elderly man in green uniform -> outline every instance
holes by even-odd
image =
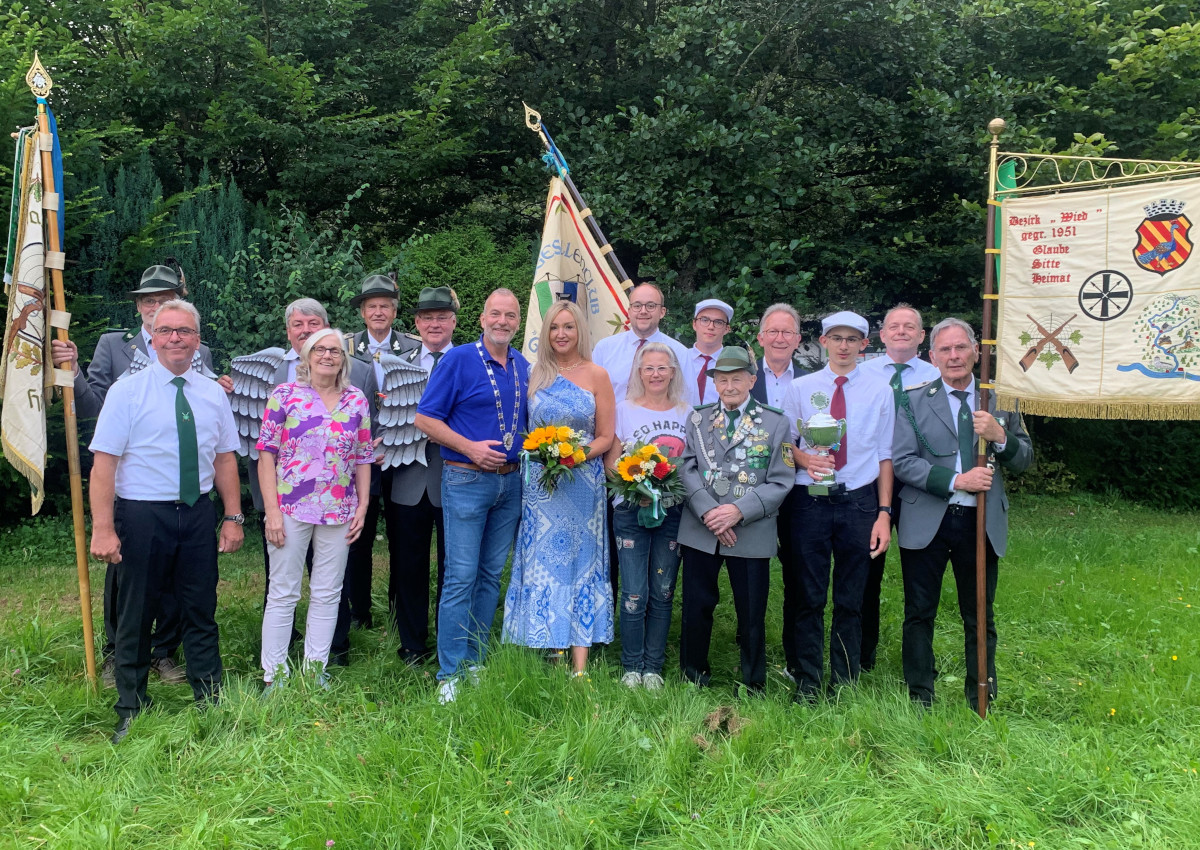
[[[719,601],[718,578],[722,563],[727,567],[737,615],[743,686],[751,693],[761,692],[766,682],[765,617],[769,588],[770,559],[777,553],[777,511],[794,484],[794,466],[789,442],[790,427],[782,412],[753,399],[749,393],[756,380],[756,364],[748,352],[739,346],[725,346],[708,372],[720,401],[697,408],[689,417],[687,443],[680,470],[689,503],[680,522],[678,541],[683,547],[683,589],[681,647],[681,665],[684,677],[697,685],[707,685],[710,678],[709,654],[714,610]]]
[[[351,305],[358,308],[366,328],[351,337],[352,356],[373,368],[378,390],[384,390],[384,371],[380,361],[383,353],[399,357],[420,347],[420,342],[395,330],[394,325],[398,313],[399,293],[396,281],[388,275],[370,275],[362,283],[360,293],[350,300]],[[383,498],[391,492],[393,470],[382,471],[378,465],[372,467],[370,503],[361,534],[350,547],[346,566],[344,591],[349,603],[351,626],[373,629],[371,608],[372,556]],[[390,521],[385,510],[384,515],[389,552],[394,561],[397,551],[405,548],[408,543],[399,524]]]

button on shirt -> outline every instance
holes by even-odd
[[[918,357],[914,357],[904,362],[907,368],[902,371],[902,385],[906,388],[912,387],[930,382],[939,378],[940,374],[938,368],[929,362]],[[898,362],[886,353],[867,360],[858,367],[862,372],[881,378],[886,382],[890,382],[895,372],[894,364]]]
[[[836,473],[836,481],[850,490],[865,486],[878,479],[880,462],[891,459],[895,412],[891,387],[877,376],[864,373],[861,368],[854,368],[843,388],[846,401],[847,439],[846,465]],[[782,407],[790,425],[793,443],[801,448],[797,419],[806,421],[817,412],[828,412],[836,388],[835,375],[827,364],[820,371],[795,379],[786,392]],[[807,471],[797,467],[796,485],[809,485],[815,483]]]
[[[796,378],[793,360],[789,359],[788,366],[780,376],[776,376],[764,359],[762,363],[762,368],[758,375],[758,381],[763,384],[768,405],[781,410],[787,389]]]
[[[119,457],[115,478],[116,495],[122,499],[145,501],[173,501],[179,499],[180,474],[175,404],[177,388],[170,382],[176,377],[161,364],[155,364],[115,383],[109,390],[89,450]],[[213,488],[215,454],[236,451],[239,446],[238,434],[227,394],[217,383],[190,369],[184,373],[184,395],[193,411],[197,434],[200,493],[207,493]]]
[[[950,504],[969,506],[977,506],[977,495],[964,490],[954,490],[949,499]],[[958,418],[962,403],[958,397],[953,394],[951,387],[945,386],[946,396],[949,403],[951,419],[955,426],[957,432]],[[966,389],[968,402],[972,411],[978,409],[978,400],[975,380],[972,378],[970,386]],[[961,458],[956,451],[955,456],[955,469],[956,475],[963,472]],[[996,453],[1001,453],[1006,445],[1006,441],[1000,443],[992,444]]]
[[[594,362],[607,370],[614,389],[615,399],[618,403],[626,398],[630,374],[640,338],[633,331],[627,331],[599,340],[595,345],[592,356]],[[674,351],[677,359],[684,372],[682,377],[687,378],[686,364],[689,356],[688,350],[681,344],[660,331],[656,331],[645,341],[662,343],[670,346]],[[693,375],[690,392],[685,385],[686,397],[694,407],[695,402],[690,400],[698,394]]]
[[[502,440],[495,395],[478,347],[473,343],[453,348],[442,357],[436,370],[432,372],[425,391],[418,405],[418,413],[443,422],[456,433],[471,441]],[[500,398],[505,432],[513,434],[513,444],[506,454],[506,462],[514,463],[518,460],[524,434],[527,430],[528,361],[514,348],[509,347],[506,366],[501,366],[488,352],[486,346],[482,346],[482,355],[490,363]],[[441,451],[444,460],[470,463],[471,459],[443,445]],[[514,375],[519,382],[520,411],[514,428]],[[493,446],[498,451],[504,452],[503,446]]]

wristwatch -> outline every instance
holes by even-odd
[[[222,523],[227,522],[234,522],[240,526],[244,525],[245,519],[244,514],[240,513],[235,515],[226,515],[222,517]]]
[[[893,508],[888,505],[882,505],[878,507],[878,511],[888,514],[890,517],[893,513]]]

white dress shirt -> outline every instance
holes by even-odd
[[[368,341],[368,351],[371,356],[373,366],[376,380],[376,386],[382,388],[384,384],[384,371],[379,359],[378,355],[382,353],[393,353],[389,344],[391,335],[389,332],[382,341],[377,341],[368,330],[365,335]]]
[[[846,402],[846,462],[844,467],[836,471],[836,481],[850,489],[856,489],[872,483],[878,478],[880,462],[891,459],[895,414],[892,388],[877,376],[865,373],[859,366],[848,374],[843,390]],[[822,370],[795,379],[785,394],[783,409],[790,423],[793,442],[799,449],[803,446],[796,423],[798,419],[806,421],[816,412],[829,413],[836,388],[835,375],[827,364]],[[796,484],[806,486],[816,483],[807,471],[797,465]]]
[[[795,379],[794,359],[789,358],[787,367],[781,376],[776,376],[764,358],[763,367],[758,376],[758,381],[763,383],[768,405],[778,409],[782,408],[787,389]]]
[[[955,389],[945,384],[945,389],[950,408],[951,418],[957,433],[958,419],[961,409],[962,402],[954,393]],[[977,506],[977,495],[968,491],[955,489],[951,495],[949,503],[958,505]],[[972,376],[970,385],[967,389],[967,401],[972,411],[979,409],[976,382]],[[955,452],[955,475],[963,473],[960,453]],[[1006,440],[999,443],[991,444],[996,453],[1002,452],[1006,445]]]
[[[711,377],[706,380],[705,395],[701,398],[699,392],[699,377],[705,366],[705,357],[709,357],[707,367],[711,369],[720,351],[710,354],[706,354],[694,346],[687,351],[686,359],[682,363],[685,394],[689,404],[694,407],[703,404],[710,404],[718,401],[719,397],[713,386]]]
[[[915,355],[911,360],[903,361],[907,368],[902,370],[902,385],[907,389],[933,381],[940,377],[939,368]],[[858,368],[868,374],[875,375],[890,383],[895,372],[894,364],[898,362],[886,353],[861,363]]]
[[[423,342],[420,348],[419,363],[428,373],[432,372],[435,361],[432,353]],[[441,355],[443,355],[454,347],[453,343],[447,343],[445,347],[441,350]]]
[[[152,362],[157,362],[158,358],[157,352],[152,343],[152,338],[151,334],[147,332],[144,325],[142,326],[141,333],[146,349],[147,355]]]
[[[288,373],[287,382],[291,383],[296,381],[296,369],[299,362],[299,353],[293,348],[289,348],[284,356],[284,360],[287,365]]]
[[[633,331],[626,331],[600,340],[595,344],[592,355],[593,361],[604,368],[609,374],[613,386],[616,402],[626,399],[630,373],[640,338]],[[688,351],[682,344],[657,330],[645,341],[663,343],[672,348],[682,369],[688,357]],[[690,400],[695,393],[696,388],[693,383],[692,394],[686,397]],[[686,378],[686,368],[682,377]]]
[[[130,500],[171,501],[179,499],[180,472],[178,435],[175,410],[177,387],[170,382],[176,377],[161,364],[156,363],[116,383],[108,390],[89,449],[119,457],[115,479],[117,497]],[[189,368],[184,375],[184,395],[192,409],[197,435],[200,493],[211,492],[214,480],[214,461],[217,453],[237,451],[239,444],[238,433],[227,394],[218,384]]]

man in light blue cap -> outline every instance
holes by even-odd
[[[708,374],[723,346],[725,337],[731,325],[733,317],[733,308],[725,302],[711,297],[696,303],[692,325],[697,340],[682,363],[685,391],[692,407],[714,402],[717,397]]]
[[[829,653],[832,685],[854,683],[859,675],[861,646],[861,608],[871,555],[885,551],[890,541],[890,519],[893,483],[891,454],[895,415],[892,392],[887,382],[858,368],[858,356],[866,346],[869,326],[863,316],[843,310],[823,319],[820,341],[829,356],[825,369],[796,379],[785,395],[784,406],[796,447],[796,486],[791,503],[792,551],[790,561],[782,564],[785,591],[783,641],[789,671],[796,683],[796,700],[803,703],[815,700],[821,688],[824,666],[824,611],[832,580],[833,613]],[[834,445],[821,447],[802,442],[800,427],[818,413],[845,422],[844,436]],[[821,481],[833,471],[836,484]]]

